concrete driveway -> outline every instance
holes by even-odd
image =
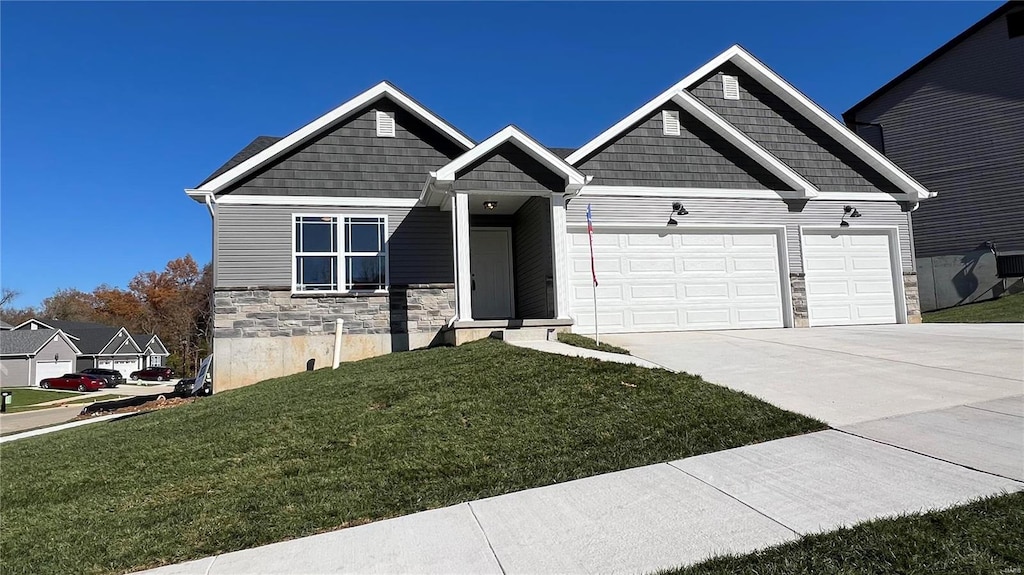
[[[923,324],[795,329],[747,330],[610,335],[601,339],[631,350],[634,355],[668,368],[703,376],[706,380],[754,395],[778,406],[823,420],[833,427],[1004,398],[1024,393],[1024,324]]]

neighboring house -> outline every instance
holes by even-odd
[[[59,329],[38,329],[34,330],[4,330],[0,337],[0,387],[24,387],[37,386],[42,379],[60,376],[75,371],[75,359],[79,351],[74,341]]]
[[[595,320],[586,213],[593,209],[598,324],[603,333],[919,322],[909,212],[932,194],[739,46],[732,47],[578,149],[548,149],[512,125],[478,143],[387,82],[379,84],[283,138],[260,137],[188,195],[207,206],[213,220],[214,310],[214,381],[220,390],[331,363],[338,320],[343,320],[342,359],[354,359],[443,342],[456,344],[500,331],[534,331],[540,337],[559,330],[593,333]]]
[[[14,329],[12,328],[14,327],[7,323],[2,320],[0,320],[0,331],[9,330]]]
[[[29,319],[15,328],[16,330],[61,329],[73,339],[80,351],[76,359],[74,371],[95,367],[119,370],[127,379],[131,372],[150,366],[163,365],[169,353],[156,334],[144,334],[132,335],[124,328],[89,322],[78,322],[48,319]]]
[[[930,310],[998,296],[1005,291],[1024,289],[1024,280],[998,278],[992,243],[1001,255],[1024,254],[1024,3],[1010,1],[842,114],[847,124],[938,196],[913,213],[912,221],[923,310]]]

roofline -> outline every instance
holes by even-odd
[[[577,190],[587,182],[586,177],[567,161],[559,157],[520,129],[513,125],[509,125],[450,162],[436,171],[431,177],[439,181],[450,182],[455,181],[457,172],[461,170],[507,143],[513,143],[533,158],[555,172],[562,174],[566,181],[567,192],[571,189]]]
[[[29,354],[4,354],[7,356],[20,356],[33,357],[37,356],[41,349],[58,337],[62,337],[77,355],[81,355],[81,351],[68,336],[68,335],[60,329],[50,328],[54,329],[55,333],[47,339],[37,348]]]
[[[1010,0],[938,48],[857,103],[841,115],[844,121],[848,125],[856,121],[854,115],[881,96],[954,48],[965,40],[1015,7],[1024,7],[1024,3]]]
[[[189,196],[197,199],[195,192],[219,193],[225,188],[237,182],[264,164],[317,136],[325,130],[380,98],[386,96],[400,106],[434,127],[452,141],[467,150],[472,149],[475,144],[470,138],[412,98],[388,82],[383,81],[350,99],[291,133],[250,158],[193,190],[185,191]]]

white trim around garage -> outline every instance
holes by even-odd
[[[798,192],[792,192],[773,190],[718,188],[695,188],[586,185],[581,190],[579,196],[639,197],[701,198],[724,199],[806,199],[812,201],[826,200],[837,201],[866,201],[893,202],[910,201],[905,194],[894,195],[881,192],[819,192],[817,196],[809,198],[804,197]]]
[[[888,235],[890,264],[892,273],[893,291],[896,309],[896,320],[899,325],[908,323],[907,305],[903,274],[902,254],[900,245],[899,230],[898,226],[852,226],[848,228],[842,228],[831,226],[798,225],[801,261],[806,286],[807,275],[806,248],[804,238],[807,232],[853,235],[861,235],[884,234]],[[811,302],[809,296],[807,302],[809,317]]]

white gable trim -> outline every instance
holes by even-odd
[[[936,196],[861,139],[813,102],[739,46],[734,45],[599,135],[569,156],[565,161],[574,165],[653,112],[676,94],[686,93],[695,83],[717,70],[728,61],[734,63],[840,143],[890,180],[915,202]]]
[[[566,192],[574,193],[587,182],[585,176],[565,161],[515,127],[510,125],[498,132],[438,170],[431,174],[431,178],[439,182],[454,182],[457,173],[463,169],[484,157],[505,143],[512,143],[532,157],[566,179]]]
[[[439,130],[452,140],[466,149],[474,148],[474,143],[446,122],[386,82],[382,82],[344,103],[280,140],[259,153],[203,185],[194,191],[217,193],[250,173],[262,165],[298,146],[381,97],[387,97],[405,109]]]
[[[186,190],[187,194],[204,202],[209,199],[212,204],[223,205],[276,205],[299,206],[362,207],[397,208],[411,208],[417,204],[417,198],[387,198],[370,196],[348,197],[341,196],[271,195],[250,195],[228,194],[217,197],[207,192],[201,192],[197,190]]]
[[[66,333],[59,329],[57,329],[55,334],[38,347],[31,355],[36,356],[42,349],[44,347],[50,343],[55,339],[59,337],[65,341],[77,355],[81,354],[80,350]]]

